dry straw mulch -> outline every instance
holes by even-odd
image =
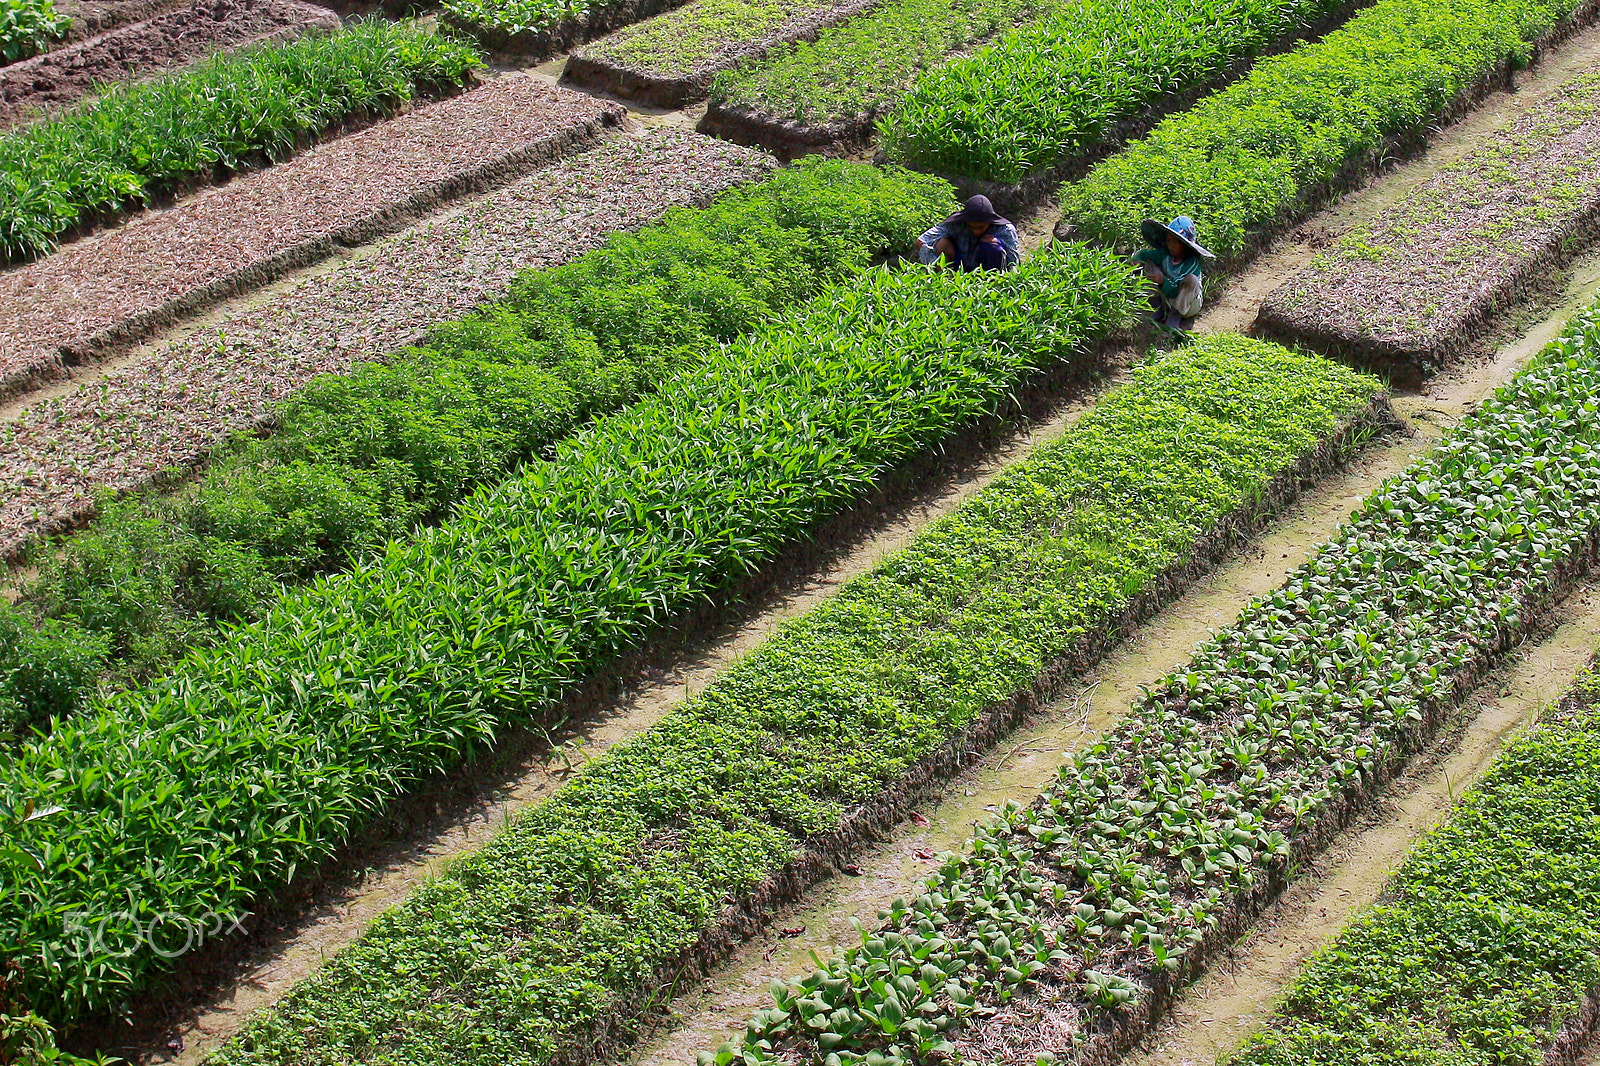
[[[522,75],[493,80],[463,95],[426,105],[320,146],[285,163],[255,171],[168,209],[147,213],[114,230],[65,246],[47,258],[0,273],[0,400],[64,374],[65,367],[138,340],[199,307],[256,286],[289,269],[325,258],[340,244],[355,244],[398,229],[448,199],[511,179],[555,157],[594,144],[604,125],[621,122],[623,109]]]
[[[14,423],[0,425],[0,550],[11,559],[35,536],[80,524],[92,514],[92,492],[100,487],[124,491],[149,484],[164,468],[193,466],[226,436],[267,422],[274,403],[320,374],[346,371],[357,361],[382,357],[418,340],[431,323],[464,313],[497,295],[523,268],[556,266],[598,246],[609,233],[654,221],[673,205],[704,203],[728,187],[754,180],[773,167],[769,157],[682,130],[622,136],[471,203],[461,211],[412,227],[372,252],[264,301],[262,305],[165,347],[152,357],[82,386],[67,396],[30,406]]]

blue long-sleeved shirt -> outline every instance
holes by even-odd
[[[949,226],[942,222],[924,232],[920,238],[919,260],[925,264],[931,264],[939,257],[933,246],[943,237],[950,237],[963,263],[970,262],[980,237],[974,237],[965,224]],[[993,234],[999,242],[1005,255],[1005,269],[1011,269],[1020,263],[1020,240],[1015,226],[1008,222],[997,222],[991,224],[985,236]]]

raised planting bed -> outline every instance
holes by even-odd
[[[540,723],[568,690],[665,622],[761,564],[824,518],[867,494],[885,472],[1004,407],[1015,389],[1044,367],[1072,359],[1125,320],[1134,286],[1122,262],[1097,250],[1063,245],[1004,274],[869,271],[712,352],[627,409],[601,418],[498,486],[474,493],[446,523],[389,546],[378,560],[287,595],[259,622],[231,630],[227,642],[189,654],[168,681],[115,696],[0,762],[0,795],[33,795],[36,810],[62,809],[11,828],[0,862],[0,944],[13,945],[24,1001],[59,1022],[111,1007],[171,965],[145,943],[138,927],[155,914],[240,911],[332,853],[414,784],[483,752],[505,728]],[[139,901],[102,935],[115,964],[101,965],[99,947],[74,956],[53,914],[121,909],[124,901]]]
[[[340,27],[339,17],[324,8],[294,0],[195,0],[188,6],[0,69],[0,126],[11,126],[73,103],[108,83],[151,75],[192,62],[216,51],[228,51],[252,44],[291,39],[311,29],[330,31]]]
[[[140,21],[154,17],[182,5],[183,0],[58,0],[57,11],[72,20],[67,36],[71,41],[94,36]]]
[[[1218,253],[1223,269],[1240,264],[1283,228],[1395,155],[1422,148],[1431,129],[1469,106],[1537,51],[1595,17],[1596,0],[1468,0],[1443,6],[1427,0],[1382,0],[1318,42],[1259,63],[1249,75],[1189,111],[1164,120],[1150,135],[1097,165],[1083,180],[1062,187],[1063,221],[1079,236],[1120,249],[1137,245],[1141,219],[1186,214],[1197,220],[1203,241]]]
[[[1530,106],[1521,116],[1485,139],[1467,157],[1416,186],[1370,222],[1350,232],[1267,298],[1258,315],[1257,327],[1383,371],[1398,380],[1414,383],[1473,346],[1487,318],[1535,285],[1549,280],[1576,252],[1593,244],[1590,232],[1600,218],[1600,113],[1600,73],[1590,72]]]
[[[48,252],[61,235],[118,215],[160,195],[266,161],[286,158],[318,136],[348,123],[387,113],[422,93],[457,89],[481,62],[472,48],[411,24],[372,20],[329,34],[311,34],[291,42],[257,45],[152,81],[119,86],[90,102],[0,135],[0,256],[15,261]]]
[[[1198,650],[1190,663],[1158,683],[1119,725],[1060,769],[1057,783],[1027,810],[1009,806],[996,824],[979,829],[965,854],[949,856],[920,897],[895,903],[864,943],[797,984],[777,989],[775,1007],[758,1013],[743,1044],[703,1055],[703,1061],[909,1062],[953,1054],[963,1061],[1106,1063],[1141,1040],[1182,987],[1405,764],[1494,664],[1537,626],[1547,606],[1571,588],[1600,552],[1600,390],[1600,312],[1592,312],[1457,427],[1432,453],[1375,492],[1329,544]]]
[[[71,25],[70,18],[57,13],[51,0],[0,0],[0,66],[18,61],[45,50],[68,35]]]
[[[1594,816],[1600,802],[1600,679],[1591,665],[1561,704],[1525,735],[1512,741],[1441,827],[1420,842],[1376,905],[1352,921],[1332,944],[1309,962],[1267,1024],[1230,1061],[1237,1066],[1293,1066],[1334,1061],[1355,1066],[1416,1062],[1556,1064],[1578,1061],[1600,1015],[1600,837]]]
[[[0,401],[65,375],[70,367],[115,353],[201,309],[352,246],[392,233],[454,199],[509,182],[555,159],[596,145],[606,127],[621,124],[623,109],[524,75],[495,79],[469,93],[411,111],[365,130],[331,141],[284,164],[251,173],[168,211],[151,213],[103,235],[71,244],[43,259],[0,274]]]
[[[12,726],[49,730],[51,717],[76,713],[108,679],[138,680],[167,669],[191,646],[215,641],[221,625],[255,619],[282,589],[343,568],[448,513],[473,488],[542,453],[583,421],[637,399],[666,377],[755,327],[761,320],[888,255],[910,255],[912,237],[955,207],[947,183],[909,172],[816,158],[727,193],[706,209],[678,209],[636,233],[613,233],[601,247],[566,265],[521,276],[492,308],[433,328],[424,347],[314,381],[279,408],[270,436],[244,436],[212,456],[198,482],[177,494],[146,493],[103,504],[93,527],[37,553],[38,575],[21,583],[21,606],[12,614],[35,646],[23,682],[47,672],[63,679],[35,699],[19,693]],[[0,658],[0,708],[8,670]],[[83,669],[84,658],[98,659],[102,671]]]
[[[216,444],[239,431],[265,425],[276,405],[319,375],[341,372],[419,341],[427,328],[502,295],[515,277],[528,268],[557,266],[597,247],[610,232],[654,221],[671,206],[705,202],[723,190],[767,173],[772,163],[755,153],[684,132],[656,132],[637,138],[620,136],[581,156],[556,164],[436,221],[419,224],[361,257],[165,347],[149,360],[117,370],[66,395],[26,409],[0,430],[0,553],[11,559],[38,536],[71,528],[93,515],[95,491],[145,487],[172,467],[188,468],[203,460]]]
[[[880,0],[696,0],[689,5],[620,31],[575,52],[566,63],[564,77],[574,83],[662,108],[679,108],[705,99],[715,76],[744,62],[761,58],[778,45],[814,39],[820,31],[879,5]]]
[[[719,958],[776,903],[794,896],[915,803],[1144,617],[1169,600],[1387,416],[1376,381],[1314,358],[1233,337],[1211,340],[1148,365],[1059,438],[1007,470],[963,507],[766,641],[652,729],[588,764],[555,798],[519,818],[483,849],[378,921],[366,936],[253,1023],[213,1061],[222,1066],[416,1059],[430,1045],[451,1061],[472,1062],[477,1047],[494,1048],[499,1064],[574,1063],[609,1058],[640,1021],[638,1011]]]
[[[539,61],[614,31],[680,6],[683,0],[493,0],[444,0],[440,18],[444,24],[468,35],[493,51]]]

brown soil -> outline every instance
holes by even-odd
[[[593,145],[604,126],[619,123],[622,109],[527,78],[499,78],[466,94],[416,109],[195,197],[174,208],[149,212],[114,230],[67,245],[53,255],[0,274],[0,401],[64,375],[66,368],[122,349],[188,313],[330,255],[336,246],[366,243],[457,197],[500,185],[556,158]]]
[[[55,7],[58,14],[70,16],[74,20],[67,40],[78,40],[101,34],[125,25],[151,18],[168,10],[181,6],[184,0],[57,0]]]
[[[0,127],[16,124],[80,100],[104,84],[143,77],[186,64],[217,51],[231,51],[249,44],[289,39],[312,29],[336,30],[341,22],[331,11],[295,0],[194,0],[189,6],[0,68]]]

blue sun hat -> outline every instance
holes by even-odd
[[[1175,236],[1195,254],[1205,258],[1215,258],[1213,253],[1198,243],[1197,239],[1198,233],[1196,224],[1187,216],[1178,216],[1169,224],[1164,224],[1154,219],[1145,219],[1141,225],[1141,235],[1147,244],[1158,249],[1165,250],[1167,236]]]

